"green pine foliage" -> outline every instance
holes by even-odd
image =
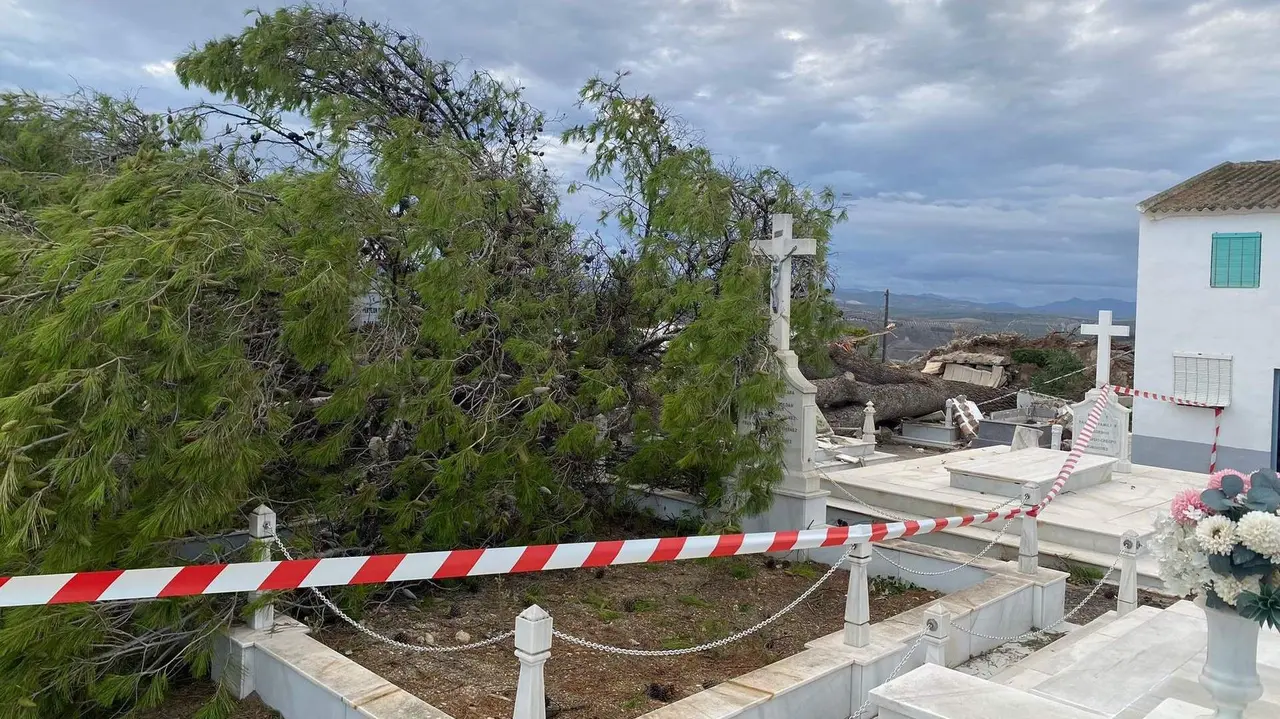
[[[591,155],[590,192],[619,236],[606,241],[561,219],[555,181],[542,163],[548,119],[492,76],[428,58],[418,38],[337,12],[301,6],[257,15],[243,33],[192,49],[177,64],[181,80],[232,102],[150,114],[127,101],[87,94],[54,101],[25,94],[0,95],[0,575],[174,565],[184,541],[242,529],[256,504],[270,503],[311,548],[391,552],[584,538],[610,506],[612,481],[682,488],[734,513],[763,510],[779,473],[778,375],[766,342],[770,266],[749,251],[773,212],[793,212],[798,235],[818,238],[820,255],[797,270],[793,323],[802,359],[818,362],[841,325],[826,288],[826,244],[839,215],[830,192],[812,193],[768,168],[746,172],[722,163],[654,99],[626,94],[621,80],[587,82],[581,100],[594,119],[563,134]],[[0,717],[111,716],[161,703],[171,680],[209,670],[211,638],[246,609],[246,598],[220,597],[8,610],[0,614]],[[360,321],[360,307],[376,296],[377,321]],[[225,716],[231,706],[222,695],[202,716]]]

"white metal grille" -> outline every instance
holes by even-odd
[[[1207,355],[1199,353],[1174,353],[1174,384],[1173,393],[1177,398],[1208,404],[1214,406],[1225,407],[1230,404],[1232,385],[1232,357],[1226,356]]]

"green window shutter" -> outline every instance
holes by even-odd
[[[1211,263],[1211,287],[1220,288],[1258,288],[1260,283],[1261,245],[1261,233],[1213,233],[1212,238]]]

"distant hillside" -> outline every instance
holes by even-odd
[[[949,319],[970,318],[980,318],[995,314],[1046,316],[1056,318],[1083,319],[1096,317],[1099,310],[1112,309],[1117,320],[1132,319],[1135,315],[1135,303],[1116,299],[1083,299],[1075,298],[1037,306],[1025,307],[1006,302],[985,303],[949,298],[933,294],[909,295],[891,293],[890,300],[891,314],[921,318]],[[876,291],[853,289],[840,289],[835,292],[836,298],[850,304],[874,307],[883,307],[883,291]]]
[[[890,318],[897,326],[889,340],[888,353],[891,359],[905,361],[961,336],[993,332],[1014,332],[1033,337],[1042,336],[1051,332],[1073,333],[1083,321],[1096,319],[1098,309],[1111,309],[1116,319],[1133,327],[1134,302],[1109,299],[1085,300],[1076,298],[1032,307],[1024,307],[1009,303],[984,303],[954,299],[932,294],[914,295],[890,293]],[[837,290],[835,296],[846,317],[852,322],[870,329],[880,328],[883,318],[883,291]]]

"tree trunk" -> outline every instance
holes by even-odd
[[[819,407],[839,407],[857,402],[857,383],[853,374],[845,372],[843,376],[827,379],[820,379],[812,381],[817,389],[816,402]]]

